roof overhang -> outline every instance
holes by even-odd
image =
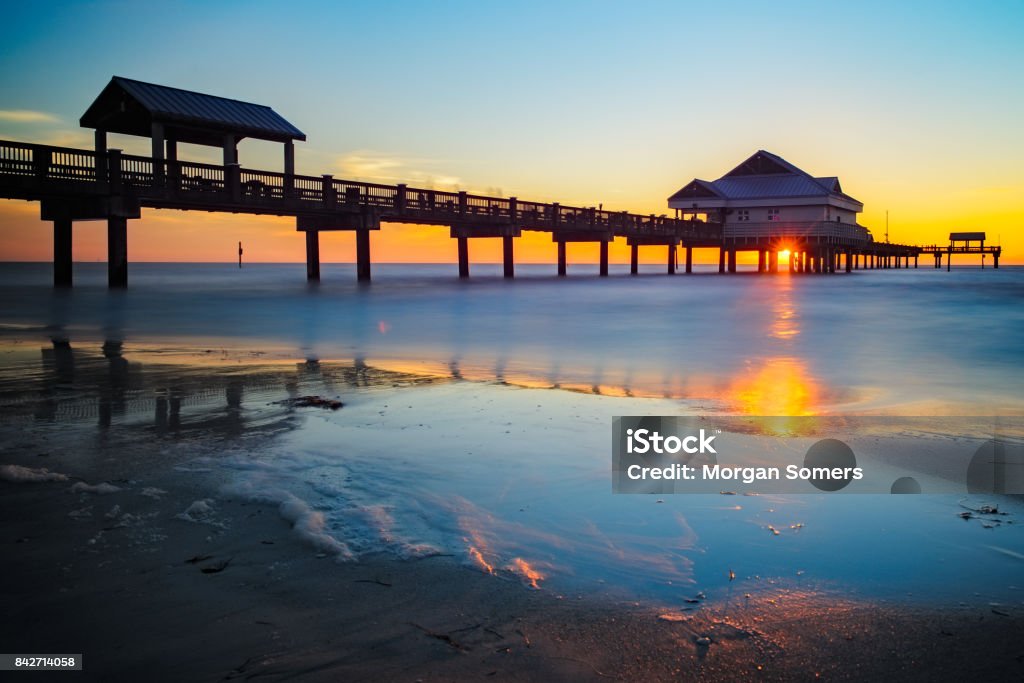
[[[239,141],[246,137],[277,142],[307,139],[304,134],[268,107],[225,98],[114,77],[80,118],[80,126],[116,133],[145,137],[152,137],[154,124],[163,124],[165,138],[187,143],[220,147],[228,135]]]

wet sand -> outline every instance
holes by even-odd
[[[83,652],[87,680],[512,680],[533,681],[574,680],[1012,680],[1024,673],[1024,620],[989,609],[939,610],[871,605],[830,595],[781,590],[733,605],[705,604],[690,613],[554,593],[464,567],[448,556],[401,561],[381,556],[343,564],[318,555],[294,536],[273,507],[217,498],[218,529],[177,519],[182,502],[208,491],[170,488],[158,500],[127,490],[106,494],[71,494],[67,482],[0,485],[0,505],[5,520],[3,602],[10,606],[0,637],[9,651]],[[121,506],[120,523],[105,516],[115,506]],[[67,517],[82,508],[93,508],[93,516]]]
[[[0,633],[5,652],[83,652],[86,680],[639,680],[1010,680],[1024,676],[1024,621],[1020,607],[974,603],[958,608],[855,599],[838,592],[772,584],[750,595],[673,605],[548,587],[533,589],[521,575],[499,570],[489,574],[446,552],[402,559],[382,552],[347,561],[310,540],[310,517],[286,513],[280,505],[227,494],[220,474],[197,465],[203,458],[259,448],[283,433],[294,433],[321,408],[294,408],[273,399],[305,394],[301,372],[227,363],[133,367],[112,350],[93,367],[80,355],[74,373],[57,382],[7,379],[0,465],[16,465],[0,478],[3,557],[2,601],[8,608]],[[320,376],[317,387],[332,386],[343,400],[359,391],[397,398],[437,380],[345,366]],[[504,414],[480,418],[503,426]],[[246,393],[248,409],[236,398],[241,385]],[[171,408],[174,392],[187,408]],[[985,565],[979,558],[979,583],[984,583]]]

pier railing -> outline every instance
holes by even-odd
[[[31,188],[41,195],[48,189],[62,193],[107,194],[118,192],[135,195],[145,205],[159,207],[202,208],[289,215],[307,212],[318,213],[373,208],[382,219],[409,223],[511,225],[530,230],[582,233],[714,238],[721,237],[721,225],[659,215],[609,211],[594,207],[582,207],[457,192],[338,179],[329,175],[309,176],[243,168],[235,164],[217,165],[130,155],[113,149],[97,157],[96,151],[0,140],[0,178],[35,181]]]
[[[870,233],[866,227],[857,224],[828,221],[804,221],[800,222],[774,221],[765,222],[748,222],[726,225],[723,231],[723,238],[728,239],[738,238],[783,239],[829,238],[844,241],[865,242],[870,241]]]

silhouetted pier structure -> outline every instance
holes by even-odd
[[[81,118],[81,125],[95,129],[95,149],[76,149],[0,140],[0,197],[41,202],[41,219],[54,222],[54,285],[72,285],[72,233],[75,220],[107,220],[109,286],[127,286],[127,220],[140,218],[142,207],[153,208],[291,216],[306,239],[307,278],[320,279],[319,235],[321,231],[355,231],[357,278],[364,281],[371,278],[370,234],[386,222],[447,226],[457,243],[459,277],[469,277],[469,239],[501,238],[505,277],[514,277],[514,240],[524,230],[549,232],[557,246],[557,273],[565,276],[568,243],[595,242],[600,245],[600,275],[608,275],[608,243],[623,237],[631,247],[631,274],[638,272],[640,246],[665,248],[667,273],[675,273],[678,247],[685,249],[684,271],[691,273],[694,248],[718,248],[720,272],[735,272],[738,251],[758,251],[760,272],[778,272],[780,252],[790,252],[789,271],[804,273],[829,273],[844,270],[897,267],[922,253],[920,247],[874,242],[838,223],[776,224],[768,230],[724,234],[720,221],[631,213],[483,195],[336,179],[330,175],[308,176],[294,173],[294,142],[306,136],[269,107],[115,77]],[[238,162],[237,143],[247,137],[283,144],[283,171],[244,169]],[[129,155],[107,147],[107,134],[114,133],[150,137],[153,148],[150,156]],[[178,142],[222,148],[224,162],[217,166],[178,159]]]
[[[1001,254],[1001,246],[996,245],[985,246],[986,232],[954,232],[949,234],[949,245],[934,245],[921,248],[921,253],[932,255],[934,259],[934,268],[941,269],[943,255],[945,255],[947,263],[947,271],[951,269],[951,259],[953,255],[977,254],[981,256],[982,267],[984,268],[985,256],[990,254],[993,258],[993,265],[994,269],[999,269],[999,258]]]

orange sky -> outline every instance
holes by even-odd
[[[301,262],[305,260],[305,236],[295,230],[295,219],[288,218],[145,209],[140,220],[129,221],[129,260],[137,262],[154,261],[223,262],[236,259],[238,241],[243,243],[246,262]],[[370,238],[373,262],[445,263],[457,261],[456,241],[449,237],[449,227],[386,224]],[[18,201],[0,201],[0,253],[2,260],[47,261],[52,259],[52,224],[40,221],[38,204]],[[106,261],[106,223],[102,221],[74,222],[73,256],[76,261]],[[523,263],[554,263],[557,252],[550,233],[524,232],[515,245],[515,261]],[[355,262],[355,240],[352,232],[321,232],[321,262]],[[477,263],[500,263],[502,258],[501,239],[471,239],[470,260]],[[568,263],[596,263],[600,255],[597,243],[570,243],[567,249]],[[624,239],[618,239],[608,249],[611,263],[629,263],[630,251]],[[641,263],[666,263],[666,248],[653,246],[640,248]],[[717,251],[701,250],[694,255],[699,261],[702,251],[707,262],[717,262]]]
[[[293,218],[144,209],[142,219],[129,221],[129,261],[227,262],[236,259],[238,241],[243,242],[246,262],[302,262],[305,258],[304,235],[295,230]],[[386,224],[371,236],[372,261],[379,263],[444,263],[457,261],[456,241],[450,238],[448,227]],[[0,261],[50,261],[52,257],[52,226],[40,220],[38,203],[0,199]],[[73,257],[75,261],[106,261],[106,223],[102,221],[74,222]],[[554,263],[557,249],[549,233],[524,231],[515,244],[515,258],[518,263]],[[353,232],[321,232],[321,262],[354,262],[356,254]],[[476,263],[498,263],[502,258],[500,239],[471,239],[470,260]],[[569,243],[567,254],[569,264],[597,263],[599,251],[596,243]],[[663,264],[666,260],[666,248],[653,246],[640,248],[640,263]],[[609,258],[612,263],[629,263],[630,251],[622,237],[610,245]],[[1014,240],[1003,239],[1005,264],[1024,263],[1024,256]],[[695,250],[696,263],[717,263],[717,249]],[[756,263],[756,253],[740,253],[739,263]],[[975,265],[976,257],[960,257],[963,264]],[[876,238],[883,239],[884,225],[875,227]],[[929,229],[928,236],[942,238],[943,232]],[[932,239],[908,239],[920,244]]]

